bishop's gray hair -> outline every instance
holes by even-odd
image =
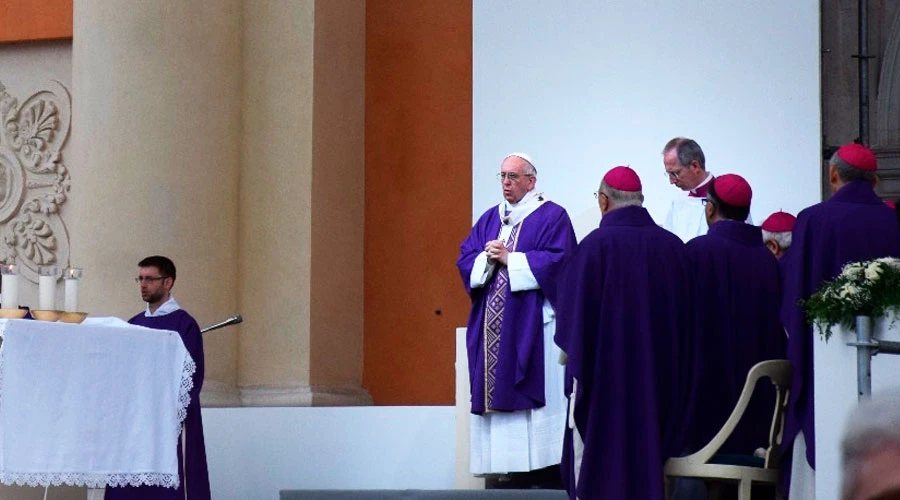
[[[842,182],[848,182],[856,180],[866,181],[870,183],[874,181],[876,174],[874,171],[867,171],[852,166],[844,160],[835,152],[829,161],[829,165],[835,167],[839,177]]]
[[[598,192],[606,195],[609,200],[610,208],[619,208],[627,206],[642,206],[644,197],[641,191],[631,192],[614,189],[604,182],[602,181]]]
[[[773,232],[762,230],[762,238],[764,243],[769,240],[773,240],[778,243],[782,250],[785,250],[791,246],[792,242],[792,231],[778,232]]]
[[[867,400],[862,401],[848,417],[841,446],[843,474],[842,485],[842,499],[850,500],[858,487],[859,475],[866,460],[872,452],[887,446],[900,447],[900,390],[894,389],[884,393],[878,394]]]

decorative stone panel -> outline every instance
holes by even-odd
[[[38,267],[44,265],[69,265],[69,235],[64,221],[60,215],[60,208],[66,202],[71,183],[69,171],[63,161],[62,151],[69,136],[71,113],[71,99],[69,91],[60,82],[52,81],[46,87],[29,96],[19,98],[8,93],[5,86],[0,81],[0,237],[0,261],[8,262],[15,259],[24,278],[36,283]]]

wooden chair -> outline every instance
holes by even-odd
[[[712,482],[738,483],[738,500],[750,500],[753,483],[774,485],[777,499],[783,500],[780,465],[784,421],[791,383],[792,366],[789,360],[770,360],[761,362],[751,368],[737,404],[726,422],[709,443],[696,453],[683,457],[674,457],[667,460],[664,468],[666,488],[666,498],[671,499],[675,478],[692,478]],[[748,405],[758,380],[767,376],[776,387],[776,399],[769,436],[769,442],[762,467],[742,465],[727,465],[714,463],[716,454],[725,442],[741,419]]]

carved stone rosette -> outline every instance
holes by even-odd
[[[36,284],[38,265],[67,265],[69,260],[69,239],[66,226],[59,214],[60,208],[66,201],[71,181],[69,173],[62,159],[62,150],[69,135],[71,112],[71,98],[68,90],[59,82],[51,81],[46,88],[28,97],[19,106],[19,100],[7,93],[5,86],[0,81],[0,236],[0,261],[8,262],[15,258],[19,266],[20,275]]]

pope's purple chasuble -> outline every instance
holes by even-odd
[[[499,358],[503,315],[506,299],[510,287],[508,267],[500,266],[495,279],[490,283],[485,310],[484,335],[485,342],[484,351],[486,359],[485,364],[485,379],[486,409],[494,408],[493,395],[497,380],[496,375]],[[515,251],[516,241],[522,222],[518,222],[513,228],[506,244],[509,253]]]
[[[544,325],[543,308],[545,296],[553,305],[556,273],[565,254],[576,245],[575,235],[567,213],[557,204],[546,201],[514,226],[506,242],[508,250],[525,254],[528,266],[540,288],[512,291],[508,268],[498,263],[492,275],[483,287],[471,288],[470,278],[476,258],[482,253],[487,242],[498,239],[502,223],[498,208],[494,206],[482,215],[462,244],[457,264],[463,283],[473,302],[467,329],[467,345],[473,414],[482,414],[488,411],[514,411],[538,408],[545,405],[543,330]]]

